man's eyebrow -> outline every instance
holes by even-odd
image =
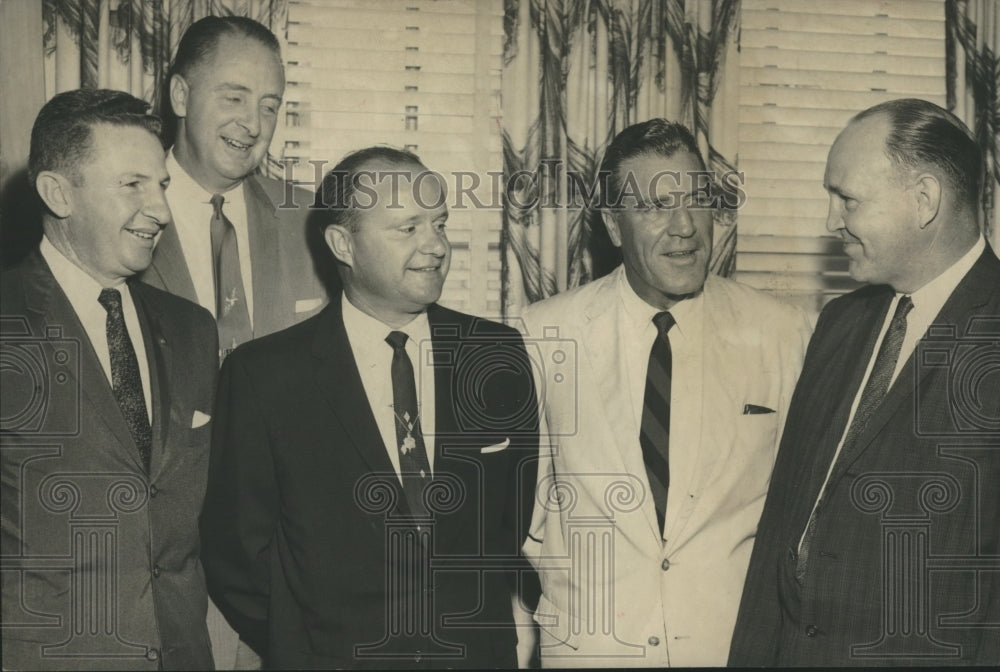
[[[833,194],[843,199],[852,198],[840,188],[835,185],[831,185],[825,182],[824,183],[824,189],[828,192]]]
[[[216,89],[245,92],[249,93],[250,91],[249,87],[239,84],[231,82],[223,82],[218,85]]]
[[[232,91],[244,93],[252,93],[251,89],[244,85],[232,82],[224,82],[218,85],[217,89],[220,90]],[[265,98],[273,98],[280,102],[282,98],[281,94],[273,93],[268,93],[261,96]]]

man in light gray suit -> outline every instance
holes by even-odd
[[[707,273],[713,238],[712,194],[705,190],[705,166],[691,133],[679,124],[657,118],[625,129],[607,148],[601,171],[608,178],[601,204],[609,237],[622,251],[624,264],[604,278],[534,305],[523,315],[528,333],[542,351],[542,436],[551,439],[542,455],[532,531],[524,550],[540,574],[543,593],[534,616],[540,627],[541,659],[544,666],[665,666],[724,665],[745,574],[781,430],[811,328],[801,313],[758,291]]]

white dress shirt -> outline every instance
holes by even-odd
[[[981,236],[967,253],[945,271],[910,295],[913,305],[906,318],[907,327],[890,384],[890,390],[903,367],[914,351],[916,346],[957,286],[973,266],[985,249],[985,239]],[[822,497],[858,407],[862,393],[872,372],[876,358],[899,301],[905,295],[897,292],[890,303],[863,378],[856,393],[848,418],[822,487],[813,508],[813,514]],[[805,535],[804,529],[799,542],[799,551]]]
[[[395,329],[358,309],[343,295],[342,300],[343,321],[369,404],[372,410],[390,460],[401,483],[399,453],[393,407],[393,391],[391,375],[393,348],[384,339],[393,331],[400,331],[409,335],[405,348],[413,366],[418,399],[418,412],[429,464],[433,474],[434,460],[435,401],[434,369],[431,364],[431,334],[426,312],[420,314],[404,327]]]
[[[696,465],[697,447],[701,439],[701,424],[703,349],[702,329],[703,325],[703,292],[679,302],[668,310],[676,324],[667,332],[671,350],[670,436],[668,450],[671,481],[677,483],[687,483]],[[658,330],[652,319],[661,309],[652,306],[637,295],[622,272],[618,286],[618,292],[626,318],[621,325],[621,342],[637,344],[625,350],[625,378],[628,382],[630,402],[635,418],[635,426],[641,429],[649,355]],[[664,533],[670,529],[679,507],[671,508],[668,502]]]
[[[43,237],[40,246],[40,252],[58,284],[65,294],[83,327],[107,377],[108,384],[112,385],[111,359],[107,338],[107,311],[99,302],[99,296],[103,288],[96,280],[66,257],[50,243],[47,237]],[[123,281],[114,287],[121,295],[125,324],[137,358],[147,414],[151,424],[153,420],[149,371],[144,341],[136,309],[127,284]]]
[[[185,260],[194,285],[198,302],[215,316],[216,304],[210,223],[215,212],[210,200],[213,194],[206,191],[179,165],[171,149],[167,156],[166,166],[172,181],[166,194]],[[252,264],[250,254],[247,207],[244,192],[245,184],[237,186],[224,194],[223,212],[232,224],[236,234],[241,273],[252,327],[253,318]]]

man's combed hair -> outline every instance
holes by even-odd
[[[169,84],[173,75],[177,74],[189,80],[198,66],[213,54],[221,38],[228,35],[237,38],[253,39],[273,51],[280,62],[281,58],[280,45],[275,35],[265,26],[249,18],[238,16],[207,16],[193,23],[182,36],[162,89],[160,109],[165,123],[164,139],[167,146],[173,145],[177,130],[177,119],[173,112],[170,101]]]
[[[856,115],[852,122],[884,113],[892,127],[885,141],[885,152],[895,166],[912,170],[935,168],[944,173],[949,188],[955,195],[957,202],[976,211],[981,197],[985,169],[983,155],[975,137],[965,124],[953,114],[929,101],[911,98],[891,100],[869,108]]]
[[[602,195],[600,202],[604,207],[613,206],[620,203],[620,197],[623,186],[623,177],[620,171],[622,164],[638,156],[657,155],[668,159],[679,151],[689,152],[696,158],[704,171],[705,164],[692,133],[683,125],[660,118],[655,118],[628,127],[618,134],[606,149],[600,168],[601,184],[607,184],[607,192]]]
[[[413,167],[423,171],[427,170],[417,155],[409,151],[386,146],[373,146],[350,153],[325,175],[315,198],[314,209],[324,211],[321,216],[314,216],[309,220],[323,231],[329,226],[340,225],[352,231],[358,231],[355,197],[359,179],[367,170],[378,170],[377,165],[388,165],[396,168]]]
[[[93,143],[93,126],[100,124],[141,128],[158,137],[161,131],[161,121],[158,117],[149,113],[150,104],[125,92],[103,89],[78,89],[56,95],[43,106],[34,123],[31,134],[28,175],[32,185],[42,171],[60,172],[78,185],[81,178],[79,169],[91,152]]]

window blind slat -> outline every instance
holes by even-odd
[[[760,11],[772,11],[779,7],[781,11],[798,12],[807,12],[814,15],[872,16],[881,15],[897,19],[910,19],[941,20],[941,4],[939,0],[879,0],[875,3],[871,0],[838,0],[834,2],[817,2],[817,0],[781,0],[777,3],[773,0],[743,0],[742,5],[743,12]]]
[[[744,25],[741,29],[741,48],[778,48],[779,42],[782,49],[793,49],[801,51],[816,51],[834,53],[886,54],[890,55],[924,57],[929,54],[944,53],[944,39],[915,39],[869,34],[830,34],[800,31],[789,29],[780,31],[759,29],[755,30]]]

